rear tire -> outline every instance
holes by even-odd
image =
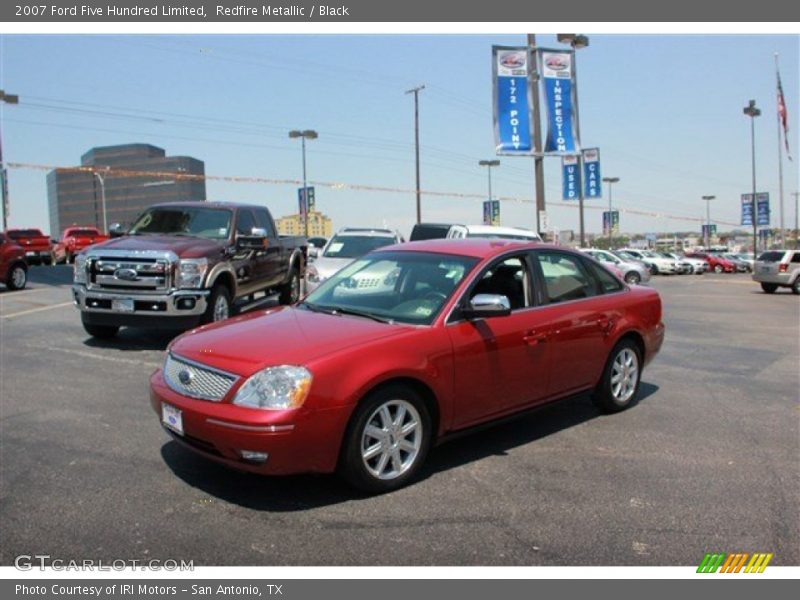
[[[592,396],[593,403],[604,413],[614,413],[619,412],[627,408],[634,402],[639,390],[642,366],[642,359],[640,351],[637,345],[633,340],[627,338],[620,341],[610,353],[600,381]]]
[[[290,272],[289,279],[280,289],[279,300],[280,305],[290,305],[296,303],[300,298],[301,283],[299,270],[296,265],[292,265]]]
[[[764,292],[768,294],[772,294],[773,293],[777,290],[778,286],[776,284],[766,283],[761,283],[761,287]]]
[[[412,389],[404,385],[394,384],[382,388],[370,394],[356,407],[345,434],[338,472],[354,487],[372,494],[386,493],[404,486],[416,476],[426,459],[432,440],[432,420],[424,400]]]
[[[637,285],[641,282],[641,278],[640,274],[635,271],[630,271],[632,272],[627,273],[625,277],[625,282],[631,285]]]
[[[800,275],[797,276],[799,277],[796,277],[795,281],[791,288],[793,293],[797,295],[800,295]]]
[[[21,262],[19,262],[12,265],[8,272],[5,284],[9,290],[19,290],[24,289],[27,283],[27,268],[25,264]]]
[[[119,326],[110,326],[87,323],[85,319],[82,316],[82,324],[85,331],[91,336],[98,339],[110,339],[115,337],[119,330]]]

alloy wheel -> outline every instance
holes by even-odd
[[[362,434],[360,447],[362,460],[368,472],[374,477],[381,480],[392,480],[406,473],[415,463],[420,453],[423,438],[422,421],[416,408],[406,400],[394,399],[384,403],[374,410],[367,420]]]
[[[621,350],[614,360],[611,375],[611,391],[612,395],[617,402],[621,404],[628,402],[633,395],[635,391],[638,380],[639,361],[635,352],[630,348],[625,347]]]
[[[228,300],[223,294],[217,296],[214,304],[213,315],[213,321],[216,322],[227,319],[230,315],[230,308]]]

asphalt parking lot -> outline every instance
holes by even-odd
[[[70,270],[65,267],[32,267],[29,290],[0,293],[0,526],[0,564],[9,565],[20,554],[47,554],[60,559],[185,559],[200,565],[697,565],[707,551],[773,552],[773,565],[800,565],[800,404],[798,400],[800,298],[784,290],[768,296],[745,275],[657,276],[652,282],[664,299],[667,336],[661,353],[644,373],[640,403],[621,414],[601,417],[586,398],[572,399],[520,419],[439,447],[431,456],[421,482],[381,497],[361,497],[332,475],[265,478],[230,471],[192,455],[169,440],[148,405],[148,376],[161,362],[169,335],[127,329],[113,342],[92,341],[84,332],[69,295]]]

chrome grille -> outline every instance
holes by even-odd
[[[89,289],[124,290],[147,292],[168,290],[170,286],[171,265],[167,259],[114,257],[97,256],[92,257],[87,265]]]
[[[222,400],[237,380],[237,376],[204,366],[169,354],[166,360],[163,372],[167,384],[173,391],[189,397],[217,402]]]

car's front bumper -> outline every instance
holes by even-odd
[[[168,293],[149,293],[113,291],[89,289],[83,284],[73,284],[73,302],[89,321],[109,325],[114,324],[136,326],[164,326],[165,319],[169,321],[195,323],[206,313],[209,290],[175,290]],[[133,301],[133,310],[124,310],[114,309],[115,301]]]
[[[163,405],[167,404],[180,410],[184,434],[179,434],[164,426],[173,439],[185,447],[210,459],[233,468],[268,475],[281,475],[314,472],[332,472],[336,469],[342,439],[350,414],[350,407],[344,406],[326,409],[306,409],[279,411],[253,409],[234,405],[228,402],[215,402],[189,398],[173,391],[165,382],[162,371],[158,370],[150,378],[150,399],[152,407],[161,421]],[[266,461],[258,462],[243,458],[242,451],[266,453]]]

